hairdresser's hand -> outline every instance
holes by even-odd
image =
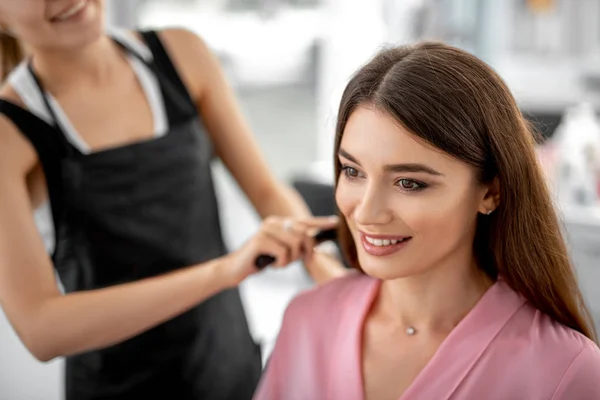
[[[231,277],[233,285],[239,284],[248,276],[258,271],[254,261],[260,255],[271,255],[276,259],[271,266],[282,267],[311,254],[314,246],[313,236],[320,230],[335,228],[338,224],[338,217],[318,217],[299,219],[284,217],[268,217],[263,223],[259,231],[238,250],[224,257],[224,268]]]

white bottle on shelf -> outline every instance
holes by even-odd
[[[560,124],[557,128],[553,140],[557,155],[554,183],[559,203],[566,206],[600,207],[600,122],[592,106],[588,103],[582,103],[571,108],[566,111]]]

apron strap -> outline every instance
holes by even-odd
[[[166,111],[170,126],[175,121],[179,121],[193,115],[197,115],[196,105],[170,58],[156,31],[138,31],[152,54],[152,61],[148,60],[124,40],[116,36],[112,37],[116,44],[120,46],[123,50],[137,58],[153,72],[158,79],[163,96]]]
[[[192,104],[195,104],[180,76],[160,38],[157,32],[152,30],[140,32],[143,38],[150,49],[154,57],[154,61],[157,67],[172,84],[175,85],[179,92],[186,95],[187,100]]]
[[[54,261],[60,246],[59,234],[62,224],[65,202],[63,194],[64,192],[62,174],[62,162],[67,156],[67,150],[64,145],[62,140],[59,138],[62,134],[36,115],[25,109],[7,100],[0,99],[0,114],[5,115],[8,119],[12,121],[19,130],[33,146],[36,151],[44,172],[47,184],[49,198],[52,211],[52,215],[55,235],[55,247],[52,256]]]
[[[69,142],[66,135],[64,131],[58,122],[59,120],[56,114],[54,109],[51,105],[48,96],[48,94],[41,83],[40,79],[35,72],[33,68],[31,60],[29,60],[27,66],[29,72],[33,78],[36,85],[42,97],[44,104],[48,111],[52,119],[52,127],[59,133],[58,138],[60,142],[66,151],[68,156],[81,155],[82,153]]]

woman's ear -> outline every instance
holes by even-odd
[[[478,211],[482,214],[489,215],[498,207],[500,200],[500,185],[499,180],[496,176],[492,181],[492,182],[484,186],[484,194],[479,206]]]

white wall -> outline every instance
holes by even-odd
[[[58,400],[63,398],[63,385],[61,384],[63,367],[63,361],[59,360],[46,364],[39,363],[30,355],[21,343],[6,319],[4,314],[0,308],[0,400]]]
[[[134,28],[135,24],[134,13],[138,0],[106,0],[107,14],[107,22],[113,25],[130,28]]]

